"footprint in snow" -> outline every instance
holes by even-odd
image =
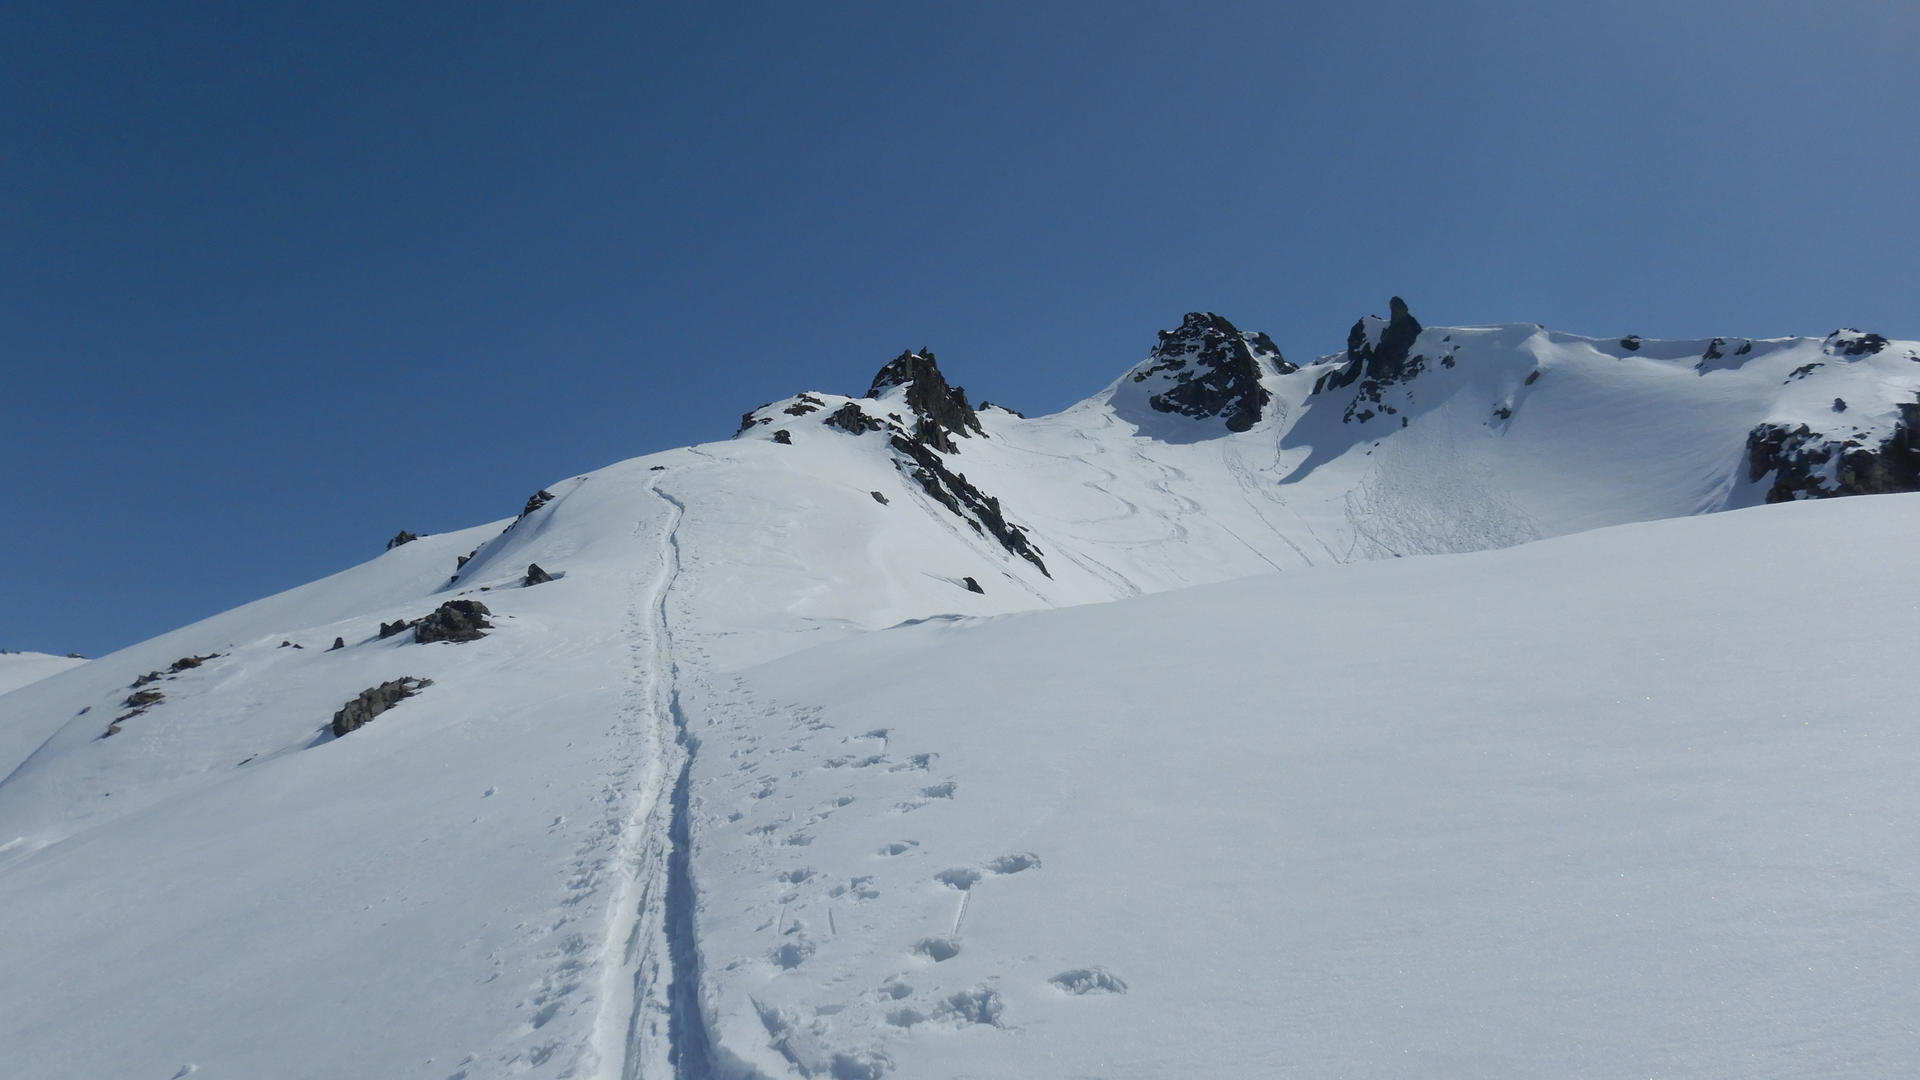
[[[926,957],[937,963],[950,959],[960,953],[960,946],[956,939],[946,937],[929,937],[916,942],[912,949],[913,954]]]
[[[1000,857],[987,864],[987,868],[993,873],[1001,875],[1012,874],[1041,866],[1041,861],[1037,855],[1030,853],[1015,853]]]
[[[1067,971],[1052,977],[1047,981],[1067,993],[1077,995],[1100,994],[1125,994],[1128,988],[1126,982],[1103,968],[1090,967]]]
[[[972,886],[982,880],[983,875],[977,870],[970,868],[957,868],[944,871],[935,876],[936,880],[949,887],[963,891],[971,890]]]

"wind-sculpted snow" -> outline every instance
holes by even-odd
[[[1184,384],[1166,368],[1047,417],[969,405],[922,350],[894,361],[865,398],[808,391],[750,412],[737,438],[653,455],[551,483],[489,525],[407,540],[366,563],[0,695],[0,1044],[14,1069],[49,1078],[135,1075],[533,1077],[1048,1075],[1048,1052],[1087,1075],[1258,1074],[1296,1052],[1308,1073],[1356,1075],[1372,1051],[1284,1018],[1344,999],[1340,971],[1373,972],[1357,929],[1327,923],[1360,954],[1295,954],[1180,934],[1320,911],[1312,864],[1281,851],[1286,881],[1237,869],[1224,839],[1253,851],[1265,829],[1321,851],[1311,793],[1332,793],[1266,738],[1324,739],[1348,728],[1332,694],[1459,697],[1454,646],[1391,636],[1431,624],[1450,567],[1533,564],[1406,559],[1432,574],[1339,564],[1494,549],[1624,523],[1759,505],[1783,486],[1802,496],[1848,490],[1840,468],[1860,449],[1899,465],[1920,380],[1917,346],[1857,332],[1783,340],[1586,338],[1531,326],[1425,328],[1402,312],[1362,323],[1359,348],[1295,370],[1239,335],[1258,370],[1201,326]],[[1744,667],[1730,698],[1816,685],[1805,672],[1895,669],[1808,627],[1899,607],[1894,592],[1860,600],[1854,573],[1898,581],[1845,531],[1905,528],[1886,511],[1788,506],[1726,518],[1724,540],[1771,520],[1840,522],[1822,568],[1729,561],[1778,590],[1768,624],[1739,592],[1631,614],[1651,627],[1739,611],[1720,636],[1759,658],[1757,624],[1795,642],[1779,685]],[[1566,685],[1580,655],[1527,651],[1544,638],[1485,576],[1489,608],[1514,620],[1462,633],[1485,657],[1461,662],[1504,729],[1590,705],[1512,690]],[[1204,610],[1169,606],[1155,642],[1114,642],[1132,677],[1179,691],[1177,702],[1116,676],[1107,690],[1082,686],[1096,623],[1134,609],[1087,605],[1223,582]],[[1203,814],[1143,824],[1138,847],[1119,849],[1069,822],[1178,803],[1156,763],[1212,798]],[[423,644],[403,628],[451,603],[485,606],[485,636]],[[1060,628],[1019,658],[961,650],[981,621]],[[1486,952],[1462,948],[1461,1010],[1526,994],[1488,975]],[[400,680],[419,691],[341,738],[331,728],[344,703]],[[1255,699],[1302,704],[1318,726],[1249,730]],[[1210,985],[1279,1011],[1202,1021]],[[1872,679],[1834,683],[1834,714],[1874,716]],[[1163,1049],[1090,1060],[1074,1049],[1157,1031]],[[1392,928],[1392,887],[1337,873]],[[1230,960],[1203,977],[1174,953],[1222,943]],[[1242,646],[1191,652],[1215,625],[1247,629]],[[1750,433],[1806,428],[1806,439],[1768,443],[1750,460]],[[1644,957],[1617,985],[1668,986]],[[1025,663],[1058,671],[1064,690],[1017,674]],[[1711,732],[1687,727],[1689,741],[1655,752],[1699,753]],[[1040,941],[1004,921],[1018,913],[1058,940]],[[1069,606],[1058,622],[996,618]],[[1218,345],[1221,379],[1193,367]],[[1854,634],[1891,650],[1898,633]]]

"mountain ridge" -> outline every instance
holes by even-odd
[[[748,412],[734,439],[650,454],[546,485],[509,519],[400,542],[362,565],[182,628],[0,696],[0,899],[16,916],[9,946],[35,958],[1,986],[11,1044],[56,1075],[120,1075],[162,1048],[186,1062],[213,1055],[243,1073],[289,1075],[285,1060],[244,1042],[245,1025],[194,1035],[209,1014],[281,1019],[317,1073],[387,1075],[402,1060],[431,1080],[499,1075],[680,1076],[679,1046],[709,1022],[711,1076],[854,1075],[885,1055],[837,1063],[802,1014],[741,1012],[744,976],[704,966],[706,931],[734,919],[702,883],[721,824],[705,815],[712,768],[738,771],[783,800],[767,733],[739,734],[738,679],[778,659],[895,627],[959,624],[1341,564],[1477,552],[1602,528],[1903,484],[1920,384],[1920,346],[1847,331],[1821,338],[1660,340],[1567,335],[1535,326],[1421,327],[1402,302],[1358,326],[1346,349],[1297,366],[1218,315],[1194,312],[1103,391],[1057,414],[1032,418],[970,402],[926,350],[902,352],[860,397],[806,391]],[[947,806],[943,776],[879,748],[833,755],[835,776],[883,766],[915,814]],[[472,640],[426,643],[381,629],[420,620],[451,600],[484,601],[492,624]],[[834,932],[774,920],[772,952],[795,965],[731,969],[791,983]],[[345,704],[393,683],[419,690],[342,736],[330,720]],[[820,805],[752,840],[755,860],[794,852]],[[131,859],[155,873],[132,920],[120,906],[115,867]],[[947,1000],[946,1017],[989,1014],[986,997]],[[104,1016],[112,1035],[78,1038],[71,1025]],[[158,999],[149,988],[185,979],[193,991]],[[1762,427],[1792,435],[1750,448]]]

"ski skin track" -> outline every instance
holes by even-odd
[[[687,1072],[687,1064],[705,1064],[704,1026],[698,1018],[697,994],[676,980],[677,955],[669,923],[676,907],[670,867],[685,875],[687,834],[684,820],[689,756],[683,737],[674,682],[677,672],[665,605],[679,569],[677,533],[684,511],[682,503],[658,489],[656,479],[645,488],[669,510],[658,534],[658,570],[635,606],[635,669],[643,730],[636,731],[648,760],[623,831],[617,858],[623,872],[610,902],[601,981],[601,1005],[591,1035],[589,1075],[605,1080],[661,1080],[678,1075],[703,1080],[707,1071]],[[689,1025],[676,1014],[681,998],[694,1006],[693,1045],[684,1053],[678,1046]]]
[[[626,871],[611,904],[601,1009],[592,1038],[599,1066],[592,1075],[609,1080],[708,1080],[710,1052],[698,998],[698,966],[693,937],[687,804],[692,750],[681,711],[666,602],[680,567],[677,533],[685,505],[657,487],[657,479],[645,489],[668,506],[669,514],[659,534],[659,568],[640,606],[636,660],[648,725],[645,735],[652,760],[620,853]]]

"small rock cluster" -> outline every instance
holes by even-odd
[[[106,738],[119,733],[124,722],[145,712],[165,699],[165,693],[157,689],[140,689],[157,681],[175,678],[180,673],[195,668],[222,655],[217,653],[203,656],[188,656],[179,659],[165,669],[156,669],[138,677],[128,687],[134,691],[121,705],[130,710],[114,719],[100,738]]]
[[[418,621],[414,626],[416,642],[424,644],[439,641],[458,642],[473,641],[485,636],[484,631],[493,627],[485,618],[492,613],[481,602],[469,600],[455,600],[444,603],[432,613]]]
[[[417,643],[429,643],[437,641],[462,642],[476,640],[485,636],[484,631],[493,627],[485,618],[492,613],[481,602],[470,600],[453,600],[444,603],[432,613],[415,620],[397,620],[392,623],[381,623],[378,637],[384,640],[412,628]],[[340,647],[341,641],[336,638],[336,647]]]
[[[362,727],[376,717],[432,683],[428,678],[402,677],[365,690],[335,713],[332,721],[331,730],[335,737],[341,737]]]

